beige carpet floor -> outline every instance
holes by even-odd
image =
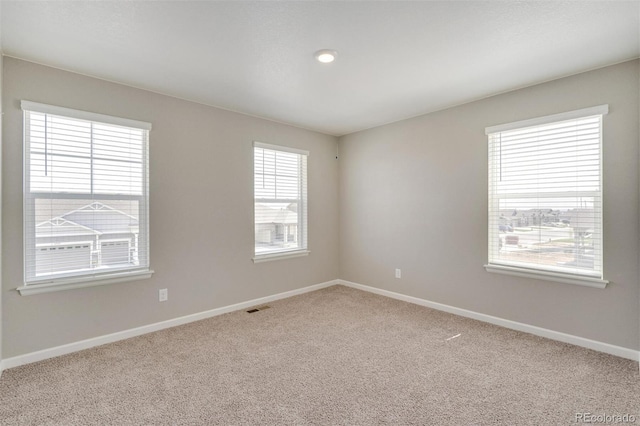
[[[0,380],[0,424],[113,425],[285,424],[352,425],[553,425],[576,424],[576,414],[633,416],[640,425],[640,376],[635,362],[340,286],[333,287],[271,303],[271,308],[250,314],[240,311],[5,371]]]

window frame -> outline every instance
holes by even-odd
[[[253,141],[252,150],[252,161],[253,179],[252,183],[253,193],[253,231],[254,229],[253,254],[252,261],[256,263],[307,256],[310,252],[308,242],[308,163],[309,151],[290,147]],[[281,201],[277,200],[265,199],[256,197],[255,186],[256,148],[280,152],[295,154],[301,156],[301,161],[298,169],[299,173],[298,179],[300,198],[296,200],[300,205],[298,209],[298,217],[297,230],[300,243],[298,248],[275,251],[260,254],[256,252],[256,214],[255,207],[256,203],[262,201],[268,202]]]
[[[151,124],[145,122],[39,103],[23,100],[20,105],[23,112],[23,228],[23,285],[17,288],[21,295],[28,295],[130,281],[149,278],[155,272],[150,269],[149,218],[149,136]],[[70,119],[86,121],[100,125],[107,124],[143,130],[142,163],[142,194],[103,194],[90,192],[31,192],[31,143],[27,117],[31,113],[48,114]],[[146,266],[125,267],[103,272],[90,270],[85,273],[64,275],[64,272],[55,277],[35,278],[28,278],[27,270],[29,259],[35,263],[36,249],[36,234],[35,207],[37,199],[88,199],[137,201],[139,208],[138,224],[139,240],[144,244],[145,260]],[[29,247],[30,242],[33,242],[34,247]]]
[[[604,117],[608,112],[607,104],[556,114],[489,127],[484,130],[488,140],[488,261],[484,266],[487,272],[572,284],[598,288],[605,288],[609,281],[604,279],[604,239],[603,220],[604,212],[603,195],[604,195],[602,166],[603,162],[603,137]],[[600,115],[599,142],[599,191],[595,192],[599,197],[600,207],[598,219],[600,223],[599,250],[600,256],[599,261],[601,266],[600,270],[593,273],[574,273],[548,268],[540,268],[531,263],[507,262],[497,262],[491,255],[495,249],[494,239],[496,235],[495,224],[492,220],[492,211],[496,212],[496,206],[491,203],[498,203],[501,198],[509,199],[493,193],[492,180],[491,135],[497,133],[557,123],[574,119],[587,118]],[[546,197],[544,192],[538,192],[536,198],[555,198],[551,193]]]

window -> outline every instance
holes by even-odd
[[[148,201],[148,136],[151,124],[30,102],[22,101],[24,116],[24,255],[25,285],[19,289],[22,294],[83,286],[88,282],[107,282],[149,276]]]
[[[607,282],[603,280],[602,185],[602,116],[608,112],[608,105],[487,128],[489,144],[489,260],[486,270],[604,288]]]
[[[286,256],[290,257],[308,254],[307,247],[307,162],[308,152],[291,148],[254,142],[254,198],[255,262]]]

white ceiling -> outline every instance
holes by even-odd
[[[128,1],[40,2],[3,0],[1,5],[2,47],[4,54],[223,108],[262,117],[334,135],[341,135],[456,105],[517,88],[640,57],[640,2],[518,1],[308,2],[268,1],[254,2]],[[339,51],[338,60],[329,66],[317,63],[312,54],[323,47]]]

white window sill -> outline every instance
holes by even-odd
[[[309,255],[310,251],[306,250],[297,251],[274,253],[261,255],[257,255],[254,257],[252,259],[254,263],[260,263],[270,261],[286,259],[300,257]]]
[[[150,278],[154,272],[153,270],[145,270],[143,271],[130,271],[99,276],[65,278],[39,283],[25,285],[16,289],[23,296],[81,288],[105,285],[115,283],[145,279]]]
[[[503,274],[529,278],[579,285],[603,289],[610,282],[597,278],[585,277],[574,275],[543,271],[536,271],[528,269],[510,266],[496,265],[484,265],[487,272]]]

